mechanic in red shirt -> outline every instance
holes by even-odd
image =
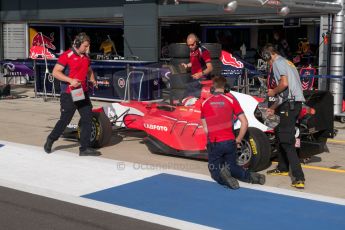
[[[214,95],[204,101],[201,108],[201,116],[204,129],[208,139],[207,149],[208,153],[208,167],[212,178],[220,184],[228,187],[232,189],[238,189],[239,187],[238,179],[245,182],[259,184],[265,184],[265,177],[264,175],[246,170],[237,164],[237,145],[241,145],[242,140],[247,132],[248,122],[246,117],[237,99],[230,93],[225,94],[224,90],[226,83],[226,78],[217,76],[213,78]],[[235,135],[233,129],[234,128],[235,116],[241,123],[240,131],[237,137]]]
[[[52,131],[47,138],[44,148],[45,152],[51,153],[52,145],[61,135],[72,119],[76,110],[78,110],[80,117],[81,129],[79,155],[82,156],[99,156],[101,153],[91,148],[89,149],[92,124],[92,105],[89,97],[87,84],[88,80],[95,86],[97,86],[93,72],[90,66],[90,60],[87,54],[90,46],[90,38],[84,33],[80,33],[76,37],[73,43],[73,47],[62,54],[59,58],[53,70],[53,76],[62,82],[61,83],[60,104],[61,110],[60,118]],[[81,87],[85,96],[85,100],[73,101],[71,94],[71,89],[79,88]]]
[[[202,85],[201,87],[200,81],[207,79],[210,75],[213,69],[213,68],[209,51],[205,47],[200,44],[200,39],[194,34],[192,33],[188,35],[186,42],[187,45],[190,50],[190,62],[186,64],[185,62],[180,64],[185,68],[191,68],[191,73],[192,81],[188,84],[185,92],[184,97],[193,96],[199,98],[200,96]]]

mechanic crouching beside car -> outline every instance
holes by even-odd
[[[203,127],[208,139],[207,149],[208,153],[208,167],[212,178],[220,184],[228,187],[232,189],[238,189],[239,185],[238,180],[250,183],[259,184],[265,184],[265,177],[264,175],[246,170],[237,164],[237,145],[240,145],[243,138],[247,132],[248,122],[246,117],[239,103],[233,95],[224,92],[226,81],[225,77],[217,77],[219,76],[213,78],[214,95],[204,101],[201,108],[201,115]],[[233,129],[235,115],[241,123],[240,131],[236,138]]]
[[[268,96],[271,97],[278,95],[278,99],[267,111],[268,115],[272,115],[275,113],[279,116],[280,121],[275,131],[278,138],[279,144],[278,165],[275,169],[267,171],[267,175],[272,175],[289,176],[289,168],[291,168],[292,180],[292,186],[299,189],[304,189],[305,178],[295,146],[295,125],[302,107],[302,104],[305,100],[299,74],[296,68],[292,62],[280,56],[274,46],[268,43],[263,49],[262,55],[263,59],[269,63],[272,66],[274,77],[278,85],[272,89],[268,89]]]

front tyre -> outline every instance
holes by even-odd
[[[265,169],[269,167],[271,163],[270,161],[271,153],[271,146],[268,138],[265,133],[258,129],[253,127],[249,127],[246,135],[243,139],[241,145],[237,150],[238,157],[237,160],[237,164],[252,171],[260,171]]]
[[[101,112],[93,112],[92,117],[92,124],[91,128],[90,145],[91,147],[98,148],[102,147],[108,144],[111,138],[112,132],[112,126],[110,121],[103,111]],[[78,139],[80,139],[80,123],[79,121],[78,128]]]

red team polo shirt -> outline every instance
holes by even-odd
[[[206,63],[211,62],[211,59],[209,51],[205,48],[206,47],[201,46],[200,47],[193,51],[190,51],[190,62],[192,65],[191,69],[191,73],[192,75],[196,73],[201,72],[206,65]]]
[[[235,140],[235,136],[233,130],[234,115],[238,117],[243,111],[239,103],[235,97],[231,94],[217,94],[210,97],[203,102],[201,109],[201,118],[206,120],[208,131],[208,137],[211,142],[220,142],[230,140]]]
[[[84,92],[88,92],[87,82],[87,78],[88,70],[90,65],[90,61],[89,57],[85,55],[81,56],[77,54],[77,52],[72,49],[65,51],[59,58],[57,62],[57,64],[62,65],[64,68],[65,75],[69,76],[70,78],[77,79],[80,81]],[[61,92],[71,93],[70,92],[70,90],[69,83],[65,82],[61,82]]]

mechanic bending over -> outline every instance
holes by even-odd
[[[257,184],[265,184],[265,176],[255,172],[251,172],[238,165],[236,161],[237,157],[237,145],[240,145],[243,138],[247,132],[248,122],[246,117],[238,101],[232,94],[224,92],[226,82],[226,78],[217,76],[213,78],[214,95],[204,101],[201,108],[201,116],[204,129],[208,139],[207,149],[208,153],[208,167],[212,178],[220,184],[228,187],[232,189],[238,189],[239,187],[238,179],[245,182]],[[237,117],[241,123],[240,131],[236,138],[233,129],[234,116],[238,116]]]
[[[300,76],[296,68],[293,63],[279,55],[273,44],[267,44],[263,49],[262,55],[263,59],[269,63],[272,66],[274,77],[277,83],[276,87],[272,89],[268,89],[268,96],[271,97],[278,95],[278,99],[267,111],[268,115],[271,115],[275,113],[280,117],[280,121],[275,131],[278,137],[279,145],[278,165],[275,169],[267,171],[267,175],[276,175],[287,176],[289,173],[289,168],[291,168],[292,180],[292,186],[296,188],[302,189],[304,188],[305,178],[295,146],[295,126],[297,119],[302,107],[302,104],[305,100],[300,79]]]
[[[203,46],[201,44],[199,38],[194,34],[192,33],[188,35],[186,42],[187,45],[190,50],[190,62],[186,64],[185,62],[180,64],[185,68],[191,68],[191,76],[193,80],[188,84],[186,90],[184,94],[184,98],[189,96],[193,96],[199,98],[200,98],[201,90],[202,86],[200,83],[200,81],[208,79],[213,69],[213,67],[211,63],[211,59],[209,51]]]
[[[46,142],[44,145],[44,149],[46,153],[51,153],[52,145],[61,135],[72,119],[76,110],[79,110],[81,126],[79,156],[97,156],[101,155],[99,152],[89,147],[92,128],[92,106],[88,92],[88,78],[93,85],[97,86],[93,71],[90,66],[90,60],[87,54],[90,46],[90,38],[84,33],[79,33],[76,37],[73,43],[73,47],[62,54],[59,58],[53,70],[53,76],[57,79],[61,81],[60,106],[60,112],[61,110],[60,118],[52,131],[47,138]],[[73,91],[78,93],[74,96]],[[80,91],[74,91],[75,89]]]

